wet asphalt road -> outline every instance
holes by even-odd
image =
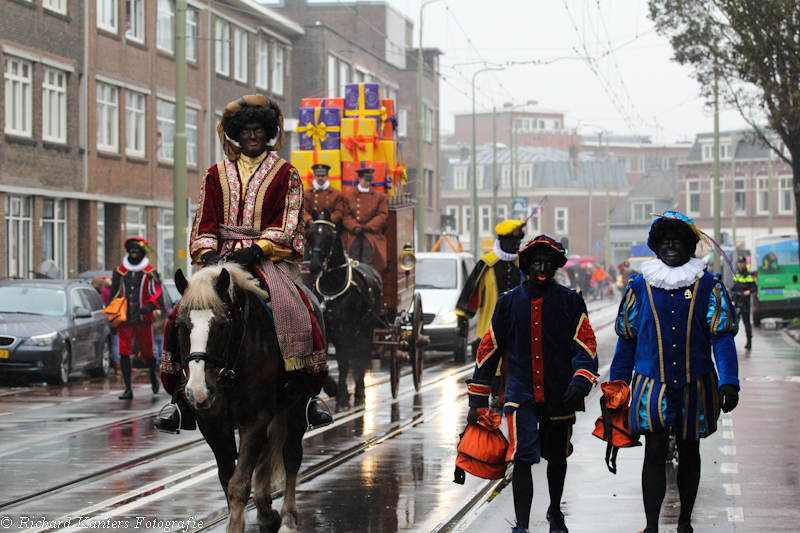
[[[153,396],[143,372],[132,403],[116,400],[121,386],[115,378],[71,382],[66,388],[47,387],[0,395],[0,453],[3,481],[0,485],[0,517],[12,520],[9,528],[0,520],[0,530],[26,531],[38,519],[54,520],[70,515],[96,516],[95,520],[127,520],[129,525],[94,529],[104,531],[165,531],[165,521],[182,519],[190,531],[198,520],[224,513],[225,503],[210,450],[197,432],[186,431],[174,437],[153,431],[151,418],[168,399],[164,392]],[[333,533],[348,532],[438,531],[447,523],[450,530],[483,533],[509,530],[514,517],[510,486],[459,524],[449,520],[486,482],[470,476],[463,487],[452,483],[455,448],[467,411],[463,381],[471,372],[468,367],[446,363],[425,369],[423,391],[414,394],[410,375],[401,377],[401,396],[392,403],[388,382],[369,387],[365,411],[338,415],[335,426],[307,434],[302,472],[334,455],[370,440],[373,444],[334,468],[299,485],[300,531]],[[800,512],[797,415],[800,399],[800,350],[782,332],[757,331],[752,355],[739,357],[744,387],[739,408],[723,418],[724,429],[702,443],[703,477],[695,513],[696,531],[800,531]],[[563,506],[571,531],[639,531],[644,524],[639,485],[642,448],[620,451],[618,475],[612,476],[602,463],[606,445],[590,434],[599,411],[596,390],[587,401],[589,412],[580,416],[573,440],[577,452],[571,457]],[[598,330],[598,351],[602,369],[609,364],[616,337],[608,324],[615,306],[596,311],[600,302],[589,303],[591,321]],[[531,531],[545,531],[546,484],[543,465],[534,469],[536,490]],[[663,531],[674,531],[677,495],[671,483],[662,519]],[[107,474],[13,505],[8,503],[44,489],[103,472]],[[377,364],[369,376],[375,383],[387,378]],[[250,511],[247,531],[257,531],[254,512]],[[224,531],[224,521],[208,530]],[[389,431],[408,428],[394,436]]]

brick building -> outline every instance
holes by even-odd
[[[0,43],[5,83],[0,87],[5,105],[0,106],[0,123],[3,127],[0,149],[0,205],[5,223],[0,250],[0,276],[30,277],[46,258],[55,261],[64,275],[78,273],[78,257],[68,249],[78,240],[79,202],[90,197],[83,166],[86,144],[86,128],[78,118],[86,113],[86,79],[84,65],[84,0],[79,0],[0,0]]]
[[[677,163],[684,161],[691,147],[690,143],[654,144],[649,138],[619,136],[611,135],[608,141],[609,154],[618,158],[623,161],[628,178],[633,187],[646,172],[661,170],[667,171],[676,167]],[[602,145],[598,149],[598,144],[601,140],[597,135],[583,135],[580,142],[581,150],[603,152],[606,148],[606,138],[602,138]]]
[[[517,155],[519,167],[517,196],[527,198],[527,217],[545,195],[548,199],[528,223],[525,234],[531,237],[544,233],[558,239],[568,238],[570,254],[589,254],[601,259],[605,255],[604,232],[607,168],[609,173],[609,199],[612,208],[624,197],[629,187],[622,161],[614,159],[607,161],[592,154],[572,152],[561,148],[520,146]],[[479,227],[479,236],[484,243],[492,243],[496,223],[512,216],[511,169],[510,148],[497,146],[497,210],[493,217],[494,177],[494,152],[491,146],[479,146],[477,158]],[[455,224],[444,229],[458,235],[465,248],[469,248],[471,229],[471,160],[468,148],[449,146],[443,150],[444,163],[440,202],[443,214],[452,216]]]
[[[769,213],[772,213],[773,234],[796,233],[796,207],[794,201],[792,168],[764,145],[754,139],[753,131],[729,131],[720,133],[721,230],[723,243],[736,243],[737,249],[753,251],[754,236],[769,234]],[[713,236],[715,204],[713,199],[714,165],[714,133],[698,134],[685,162],[678,163],[679,178],[678,185],[679,210],[694,219],[698,228]]]
[[[402,161],[406,164],[411,194],[416,198],[418,109],[417,96],[418,49],[412,48],[413,22],[384,2],[310,3],[305,0],[286,0],[280,11],[303,26],[304,34],[296,40],[291,73],[293,80],[292,110],[300,106],[301,98],[314,96],[343,97],[346,83],[381,82],[385,98],[393,98],[398,121],[397,136],[401,143]],[[439,138],[439,83],[437,74],[440,51],[436,49],[423,49],[424,168],[426,175],[426,232],[430,243],[438,232]],[[297,142],[296,133],[292,138],[294,147]]]
[[[496,142],[509,146],[538,146],[568,149],[572,146],[581,146],[581,137],[573,131],[564,127],[564,111],[539,109],[534,106],[506,107],[495,110],[477,110],[475,114],[475,128],[476,146],[494,143],[494,126],[496,121]],[[447,136],[447,144],[472,146],[472,111],[455,112],[454,132]]]

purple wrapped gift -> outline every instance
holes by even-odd
[[[347,84],[345,88],[345,109],[353,111],[364,111],[371,110],[379,113],[381,105],[381,85],[378,83],[361,83],[359,84]]]
[[[340,144],[342,112],[342,108],[322,107],[313,108],[299,108],[297,130],[299,134],[299,150],[340,150]]]

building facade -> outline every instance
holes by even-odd
[[[611,135],[607,140],[605,136],[591,135],[582,135],[580,147],[582,151],[594,151],[600,154],[607,149],[610,156],[619,158],[623,162],[631,186],[635,185],[647,172],[668,171],[675,168],[678,163],[685,161],[691,147],[690,143],[658,144],[654,143],[648,138],[617,136]]]

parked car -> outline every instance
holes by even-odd
[[[477,315],[469,321],[468,335],[466,339],[457,335],[458,320],[455,311],[456,304],[464,285],[476,262],[470,253],[425,252],[416,254],[415,277],[415,286],[422,299],[424,331],[430,339],[430,349],[440,351],[453,351],[455,362],[465,362],[470,351],[470,346],[480,340],[476,335]]]
[[[0,282],[0,374],[36,377],[42,377],[51,384],[64,384],[73,372],[86,371],[92,375],[103,376],[108,372],[111,355],[111,334],[108,320],[102,312],[103,304],[97,291],[82,280],[32,280],[12,280]]]

